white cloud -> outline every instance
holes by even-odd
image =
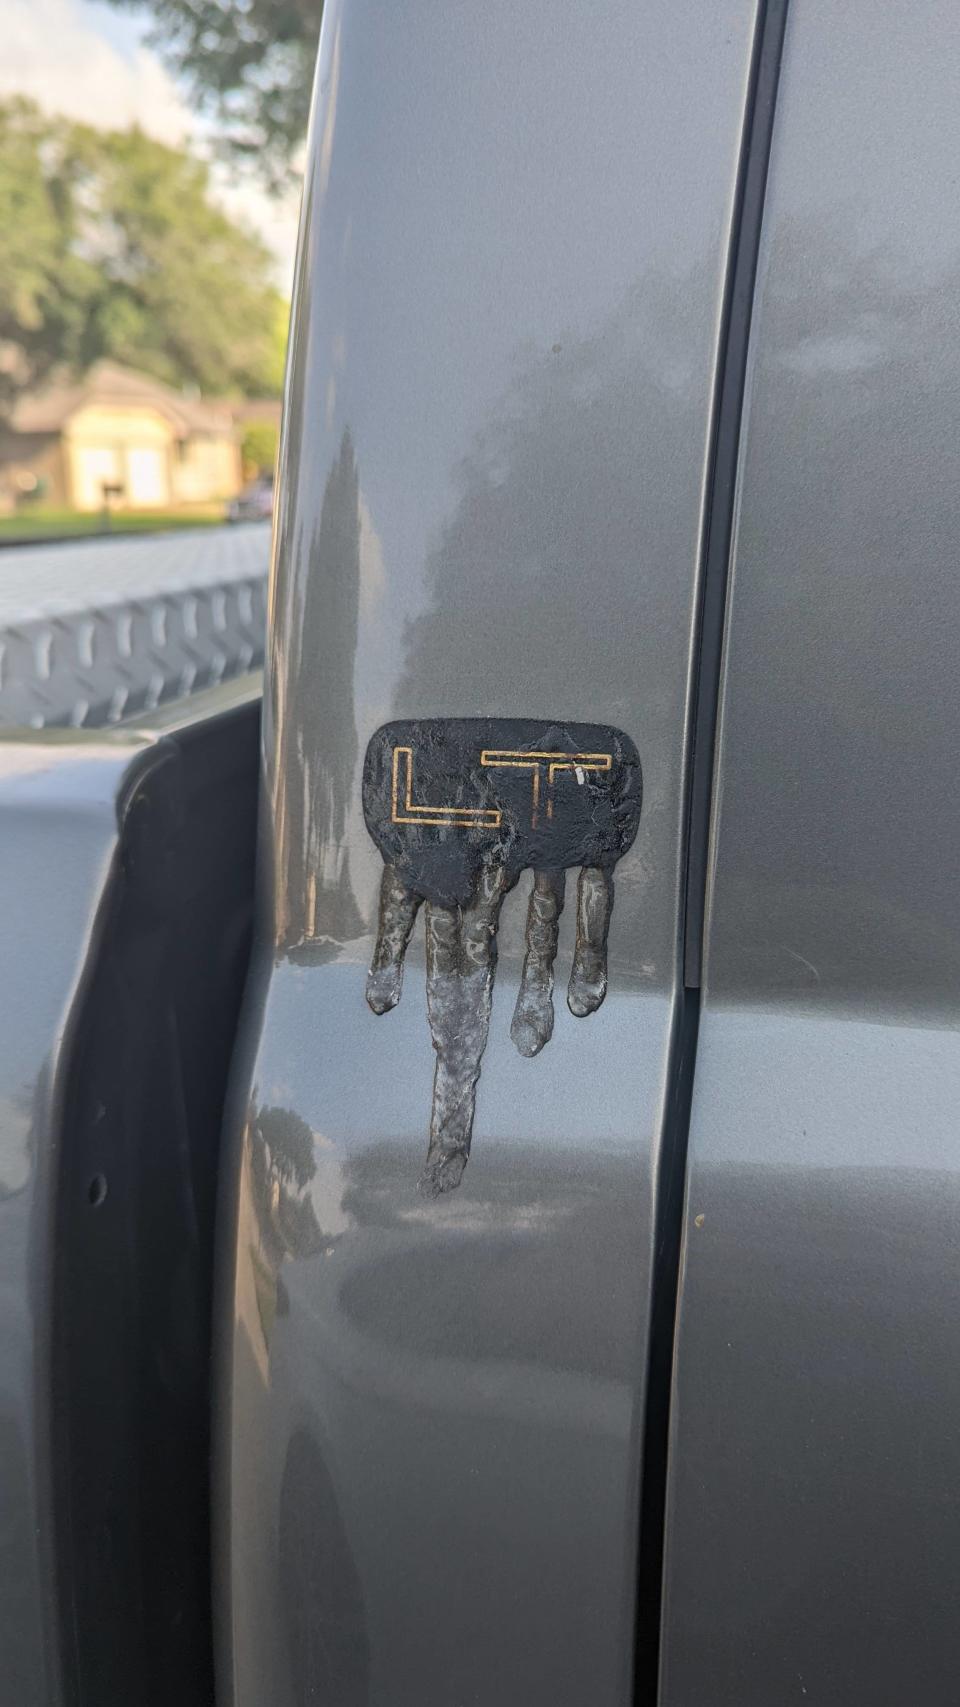
[[[0,96],[23,94],[34,99],[47,111],[103,127],[124,128],[135,123],[160,141],[176,145],[189,141],[201,149],[212,135],[209,125],[194,114],[159,59],[143,42],[144,23],[89,0],[3,0],[4,44],[0,67]],[[277,259],[276,275],[279,286],[289,291],[296,232],[298,196],[293,192],[279,199],[270,197],[250,175],[229,172],[219,164],[213,172],[217,200],[231,215],[256,231]]]
[[[299,189],[293,189],[281,196],[271,196],[247,175],[241,177],[218,166],[213,170],[217,199],[230,215],[246,226],[253,229],[276,258],[276,282],[286,295],[290,295],[299,210]]]
[[[188,138],[193,128],[190,112],[157,57],[139,43],[127,52],[93,27],[99,9],[70,0],[4,0],[4,47],[0,69],[0,93],[7,96],[18,93],[28,95],[49,111],[94,124],[122,128],[136,122],[163,142],[180,143]]]

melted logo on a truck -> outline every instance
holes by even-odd
[[[516,719],[433,719],[387,724],[371,737],[364,764],[363,807],[367,827],[384,860],[376,945],[367,982],[367,1000],[374,1013],[385,1014],[400,1001],[405,951],[421,904],[425,913],[428,1015],[436,1058],[428,1153],[419,1188],[431,1197],[458,1186],[470,1152],[476,1088],[488,1032],[497,955],[497,930],[503,901],[525,868],[533,873],[526,928],[525,953],[510,1035],[523,1056],[536,1056],[552,1036],[554,967],[567,868],[579,866],[575,947],[567,994],[568,1009],[579,1018],[597,1011],[607,988],[607,939],[614,894],[613,869],[636,837],[642,801],[641,766],[633,741],[614,727]]]

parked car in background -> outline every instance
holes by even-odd
[[[274,479],[272,475],[260,475],[246,486],[240,494],[230,501],[227,508],[227,519],[234,523],[243,521],[268,520],[272,518],[274,506]]]

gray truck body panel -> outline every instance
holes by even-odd
[[[279,481],[265,742],[269,823],[249,1037],[237,1066],[238,1123],[229,1138],[233,1201],[223,1232],[229,1296],[218,1425],[223,1483],[221,1681],[238,1704],[503,1702],[624,1704],[632,1694],[640,1470],[657,1195],[680,980],[684,756],[718,340],[754,26],[751,3],[557,9],[549,3],[385,8],[354,0],[326,5],[301,236]],[[388,720],[493,716],[616,725],[639,749],[645,796],[637,840],[616,869],[607,1001],[590,1020],[575,1020],[559,1000],[553,1040],[536,1060],[521,1059],[508,1036],[522,949],[524,893],[503,905],[498,979],[477,1101],[472,1159],[457,1192],[432,1202],[417,1196],[433,1074],[419,934],[411,942],[401,1006],[377,1018],[364,1001],[382,863],[361,817],[361,762],[370,735]],[[563,915],[559,967],[571,964],[573,899]]]
[[[13,577],[0,593],[0,687],[47,722],[141,719],[124,730],[22,732],[0,738],[0,939],[6,976],[0,1065],[0,1697],[21,1707],[210,1702],[212,1579],[222,1707],[455,1707],[648,1707],[955,1706],[960,1647],[954,1589],[960,1516],[957,1107],[960,1103],[956,637],[958,632],[956,75],[960,20],[945,0],[837,6],[776,0],[606,0],[598,7],[327,0],[299,250],[272,573],[255,945],[240,1019],[254,905],[258,687],[247,681],[157,711],[155,702],[242,667],[257,639],[260,531],[211,540],[208,573],[160,566],[66,606],[56,587],[67,558],[37,556],[32,606]],[[217,1144],[231,1048],[234,1072],[222,1152]]]
[[[209,1703],[212,1687],[209,1604],[208,1391],[210,1294],[219,1125],[248,947],[252,897],[260,683],[248,676],[120,731],[6,731],[0,741],[0,877],[4,1015],[0,1035],[0,1489],[0,1699],[20,1707],[117,1701]]]
[[[811,0],[790,12],[774,133],[752,333],[727,629],[703,1004],[694,1084],[668,1508],[664,1698],[667,1707],[806,1701],[833,1707],[953,1707],[960,1667],[956,1585],[960,1523],[960,1180],[958,1166],[960,934],[957,646],[960,618],[955,447],[959,402],[960,223],[954,181],[960,17],[947,3],[885,6]]]

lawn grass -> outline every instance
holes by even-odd
[[[224,507],[218,506],[188,511],[119,511],[111,514],[109,527],[105,527],[102,513],[95,513],[33,508],[7,516],[0,516],[0,543],[26,541],[37,538],[101,536],[116,533],[159,531],[217,525],[224,521]]]

